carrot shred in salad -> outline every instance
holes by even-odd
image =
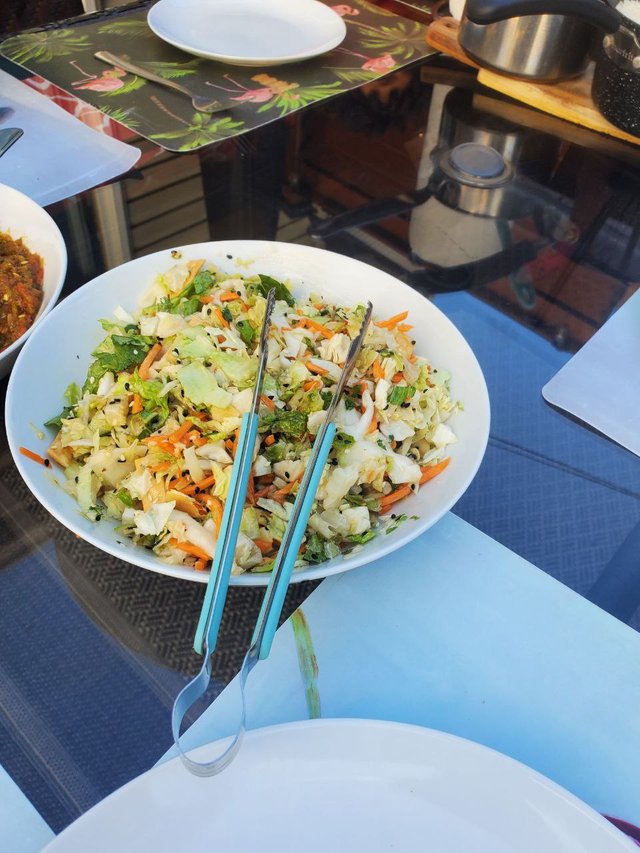
[[[120,531],[167,562],[202,570],[210,565],[220,528],[243,413],[250,409],[257,364],[257,350],[268,290],[275,286],[277,298],[272,318],[267,369],[261,402],[259,435],[235,558],[234,572],[265,572],[271,569],[317,433],[323,421],[350,344],[359,330],[365,308],[332,304],[316,294],[296,300],[286,284],[264,275],[229,275],[201,260],[177,264],[158,276],[133,315],[118,307],[112,319],[100,321],[107,335],[94,352],[83,387],[72,383],[65,392],[66,408],[46,424],[57,431],[48,455],[65,469],[65,489],[75,497],[84,515],[96,521],[106,515],[118,520]],[[390,532],[408,517],[395,508],[449,465],[448,447],[457,439],[446,421],[458,406],[448,393],[449,374],[415,353],[415,342],[408,337],[407,310],[371,324],[350,382],[336,412],[337,434],[320,484],[297,565],[319,563],[359,547],[383,531]]]

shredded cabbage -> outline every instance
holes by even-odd
[[[352,340],[364,316],[364,305],[349,308],[324,301],[319,295],[297,300],[286,284],[264,275],[227,275],[202,261],[177,264],[159,275],[132,314],[117,306],[113,320],[101,320],[106,337],[95,351],[82,389],[72,383],[64,393],[64,409],[46,425],[57,430],[49,454],[66,469],[64,488],[77,499],[81,512],[96,522],[105,514],[120,519],[120,531],[165,561],[206,570],[214,551],[234,458],[235,444],[243,413],[249,411],[257,363],[257,349],[268,289],[277,288],[252,476],[235,557],[234,572],[270,570],[310,456],[313,440],[323,421]],[[391,531],[408,516],[395,513],[396,501],[406,498],[447,466],[447,448],[457,440],[447,421],[458,405],[449,395],[449,372],[432,366],[414,352],[405,313],[372,324],[335,417],[338,430],[318,491],[297,565],[321,562],[363,545],[384,529]]]

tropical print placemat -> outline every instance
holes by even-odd
[[[145,23],[150,3],[143,3],[13,36],[0,43],[1,54],[77,96],[135,132],[172,151],[188,151],[238,135],[315,103],[372,81],[434,52],[425,42],[425,25],[402,17],[361,0],[350,0],[349,5],[333,5],[347,25],[347,36],[338,48],[317,58],[300,63],[258,68],[231,66],[192,56],[176,49],[156,37]],[[195,111],[189,98],[94,58],[97,51],[106,51],[129,58],[168,79],[182,81],[197,94],[222,101],[230,110],[212,115]]]

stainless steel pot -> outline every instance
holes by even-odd
[[[601,0],[467,0],[460,27],[459,42],[464,51],[480,65],[514,76],[546,81],[553,81],[578,75],[584,71],[588,63],[590,50],[598,32],[611,33],[618,28],[619,16]]]

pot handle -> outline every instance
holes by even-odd
[[[594,25],[605,32],[611,33],[617,30],[621,22],[621,14],[601,0],[467,0],[464,12],[465,17],[476,24],[487,25],[518,17],[547,14],[561,15],[577,18]]]

